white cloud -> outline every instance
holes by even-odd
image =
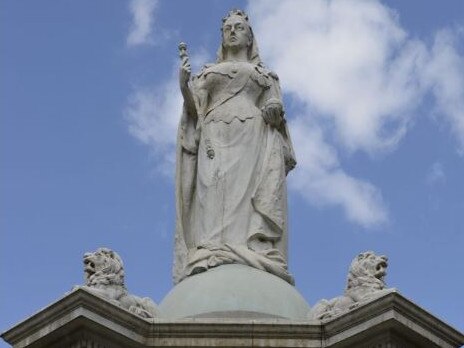
[[[460,143],[464,146],[463,58],[457,51],[453,35],[448,31],[437,33],[432,49],[421,40],[411,38],[399,23],[397,13],[376,1],[340,0],[286,1],[259,0],[249,1],[248,10],[264,61],[279,74],[285,95],[298,105],[292,109],[294,120],[292,130],[299,166],[289,183],[312,204],[341,206],[349,220],[370,228],[388,220],[388,214],[379,189],[367,181],[352,177],[343,170],[339,160],[338,151],[352,153],[360,150],[372,156],[394,150],[413,123],[414,112],[423,101],[426,94],[432,92],[436,98],[436,110],[451,126]]]
[[[265,61],[280,74],[285,92],[307,104],[318,117],[325,118],[333,123],[336,139],[346,149],[352,151],[361,150],[371,153],[388,150],[395,147],[406,131],[412,108],[416,106],[418,97],[422,90],[421,82],[416,72],[422,62],[425,51],[421,42],[408,40],[406,32],[399,26],[396,14],[378,2],[346,0],[340,1],[328,1],[322,0],[280,2],[279,1],[250,1],[249,10]],[[277,27],[276,23],[286,23]]]
[[[135,87],[129,98],[124,114],[129,126],[130,133],[137,139],[151,148],[158,164],[157,169],[170,178],[173,178],[175,158],[175,145],[178,125],[182,109],[183,102],[178,83],[178,73],[179,61],[177,58],[173,63],[171,70],[171,74],[168,80],[156,86]],[[200,48],[190,59],[193,71],[197,71],[202,63],[208,59],[204,49]]]
[[[158,0],[131,0],[129,6],[132,17],[132,21],[129,33],[127,39],[127,45],[131,46],[154,43],[152,35],[154,20],[155,11],[158,5]]]
[[[462,32],[458,33],[448,30],[441,30],[436,34],[433,46],[431,50],[430,57],[424,70],[424,81],[431,89],[436,99],[435,111],[438,116],[443,116],[449,125],[458,142],[458,151],[464,156],[464,56],[459,54],[457,47],[457,41],[463,38]]]
[[[166,83],[157,87],[139,87],[134,89],[133,93],[129,96],[128,103],[125,113],[126,118],[129,123],[129,130],[132,135],[140,141],[150,147],[157,158],[158,169],[165,174],[172,175],[175,161],[175,144],[177,128],[182,107],[182,98],[178,86],[176,71]]]
[[[290,189],[300,193],[311,203],[318,206],[340,206],[349,220],[367,228],[374,227],[388,220],[388,213],[379,190],[370,183],[351,177],[344,172],[340,165],[335,148],[329,145],[324,138],[321,130],[316,125],[311,125],[304,121],[305,117],[300,116],[290,123],[290,129],[293,141],[295,145],[298,162],[298,168],[291,174]]]

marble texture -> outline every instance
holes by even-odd
[[[240,263],[269,272],[293,284],[293,278],[287,270],[287,208],[286,175],[296,164],[295,158],[285,119],[278,77],[275,73],[265,67],[260,58],[256,41],[247,16],[243,11],[233,10],[222,21],[222,39],[216,63],[204,65],[197,75],[192,76],[186,44],[181,43],[179,47],[181,62],[179,81],[184,103],[177,141],[176,190],[176,232],[173,276],[175,284],[188,276],[225,264]]]
[[[108,248],[102,247],[93,252],[86,252],[83,257],[85,285],[81,286],[77,286],[72,290],[76,290],[79,288],[83,288],[118,305],[143,318],[152,318],[158,315],[157,305],[148,297],[142,298],[129,293],[124,282],[124,268],[122,260],[116,252]]]
[[[387,293],[396,290],[391,288],[387,290],[385,282],[386,270],[388,266],[388,258],[385,256],[379,256],[370,250],[359,254],[353,260],[350,267],[347,279],[347,284],[344,295],[329,300],[323,299],[314,306],[309,313],[309,319],[328,319],[345,313],[363,304]]]

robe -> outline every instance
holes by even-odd
[[[286,174],[296,165],[293,150],[284,118],[278,127],[267,124],[262,116],[262,108],[269,99],[282,101],[277,76],[259,65],[243,63],[223,63],[207,66],[193,79],[191,87],[199,117],[189,115],[185,106],[180,123],[177,142],[176,177],[176,226],[174,268],[174,283],[178,282],[187,276],[195,274],[223,264],[240,263],[272,273],[293,284],[293,278],[287,271],[287,209]]]

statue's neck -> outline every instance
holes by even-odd
[[[236,50],[235,50],[231,48],[225,52],[225,61],[240,61],[244,62],[248,61],[248,58],[247,49],[243,49],[243,48]]]

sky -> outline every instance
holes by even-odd
[[[178,42],[187,42],[194,72],[207,62],[213,62],[220,39],[220,19],[232,8],[243,8],[248,12],[264,64],[279,75],[289,127],[299,165],[288,177],[289,229],[289,266],[300,292],[312,306],[320,299],[339,296],[344,290],[349,263],[358,253],[369,250],[389,256],[387,285],[459,330],[464,330],[464,182],[464,3],[460,0],[435,1],[402,0],[222,1],[138,0],[124,1],[4,1],[0,3],[0,245],[0,332],[9,328],[65,295],[74,285],[83,284],[82,255],[104,245],[118,252],[124,261],[127,287],[133,294],[152,297],[158,304],[172,287],[171,274],[174,221],[174,146],[182,102],[177,83]]]

